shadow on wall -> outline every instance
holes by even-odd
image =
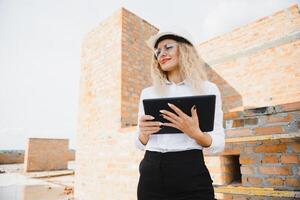
[[[208,76],[208,80],[216,84],[218,87],[221,93],[222,103],[222,108],[224,113],[227,113],[233,111],[238,111],[243,110],[243,100],[241,95],[226,81],[209,65],[206,63],[205,62],[207,75]]]

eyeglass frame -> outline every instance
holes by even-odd
[[[156,58],[157,60],[162,54],[162,50],[163,50],[168,53],[172,50],[173,50],[174,47],[178,47],[178,43],[176,42],[171,42],[173,43],[168,43],[164,45],[162,49],[160,48],[158,48],[154,49],[154,55]],[[172,45],[171,48],[168,49],[167,45],[168,47],[168,45]],[[157,51],[160,50],[160,51],[158,55]]]

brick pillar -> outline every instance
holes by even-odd
[[[134,199],[136,196],[136,187],[138,175],[138,162],[141,158],[142,153],[135,149],[133,143],[132,131],[120,131],[123,127],[136,124],[138,105],[138,101],[141,89],[150,84],[149,77],[149,61],[144,58],[150,56],[150,49],[146,48],[145,39],[156,32],[157,29],[145,21],[135,15],[124,9],[120,9],[111,16],[101,23],[93,30],[87,34],[83,41],[81,56],[81,69],[80,92],[78,124],[76,160],[75,191],[76,198],[82,200],[109,199]]]
[[[150,49],[146,46],[145,41],[151,35],[155,34],[158,30],[150,24],[138,17],[132,13],[127,11],[124,9],[122,20],[122,50],[122,66],[121,99],[122,97],[121,106],[121,115],[122,127],[136,125],[136,120],[138,109],[137,104],[138,106],[139,97],[141,90],[146,87],[150,86],[151,83],[150,78],[150,69],[151,55],[153,54]]]

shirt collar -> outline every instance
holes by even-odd
[[[185,85],[187,83],[186,80],[184,80],[181,82],[177,83],[177,84],[166,79],[165,80],[166,85],[173,85],[171,84],[178,85]]]

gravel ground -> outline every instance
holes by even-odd
[[[0,165],[0,199],[7,200],[65,200],[69,200],[73,199],[74,174],[72,174],[75,165],[74,161],[70,161],[68,166],[69,170],[55,171],[25,173],[23,173],[24,165],[22,164],[10,164]],[[31,178],[33,177],[46,177],[44,178]],[[64,174],[70,174],[68,175],[62,175]]]

